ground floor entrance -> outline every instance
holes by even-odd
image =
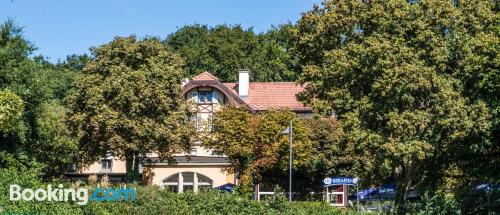
[[[182,160],[176,164],[171,165],[167,163],[156,160],[149,162],[145,162],[143,165],[143,183],[147,185],[156,185],[174,192],[197,192],[206,189],[214,188],[226,184],[236,184],[235,175],[227,171],[230,164],[226,158],[202,157],[198,156]]]

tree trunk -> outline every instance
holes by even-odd
[[[412,186],[416,169],[417,162],[412,160],[408,166],[404,166],[402,167],[402,171],[400,173],[396,178],[396,188],[395,207],[396,205],[397,214],[406,214],[407,212],[407,204],[409,192],[411,191]]]
[[[125,179],[127,183],[129,183],[133,181],[133,160],[134,162],[133,153],[130,151],[126,151],[125,153],[126,177]]]
[[[133,182],[138,182],[139,180],[139,171],[140,157],[138,152],[136,152],[134,153],[134,157],[133,174]]]
[[[406,214],[407,210],[406,203],[406,191],[405,191],[407,186],[406,182],[403,181],[405,180],[400,180],[396,182],[396,190],[395,203],[395,207],[397,211],[397,214]]]

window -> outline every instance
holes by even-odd
[[[183,192],[194,192],[194,186],[192,185],[183,185]]]
[[[213,157],[223,157],[223,154],[219,152],[213,151],[211,153],[212,158]]]
[[[203,190],[210,189],[212,186],[212,180],[205,176],[200,174],[197,174],[198,184],[197,182],[198,190]]]
[[[206,128],[208,132],[211,132],[213,128],[213,116],[211,115],[209,115],[206,124],[207,122],[207,124]]]
[[[176,174],[169,177],[163,181],[163,186],[167,189],[173,192],[179,192],[178,186],[179,182],[179,178],[177,174]]]
[[[112,168],[112,160],[110,159],[105,159],[101,160],[101,171],[106,172],[111,172]]]
[[[192,92],[192,100],[196,105],[196,112],[191,119],[194,123],[196,130],[202,132],[208,132],[212,130],[212,114],[217,104],[221,103],[219,100],[219,93],[211,88],[199,88],[196,92]]]
[[[180,172],[182,173],[177,173],[170,176],[163,180],[163,187],[174,192],[189,192],[187,191],[197,192],[200,190],[208,189],[212,187],[213,181],[208,177],[198,173],[194,172]]]
[[[196,113],[195,119],[195,123],[196,129],[197,131],[201,131],[202,129],[202,117],[200,113]]]
[[[197,149],[195,148],[191,148],[189,152],[187,153],[190,155],[195,155],[193,156],[197,155]]]
[[[201,93],[197,94],[199,95],[198,99],[199,103],[206,103],[206,93]]]
[[[198,93],[196,92],[192,92],[192,99],[194,103],[198,103]]]
[[[214,90],[213,93],[212,103],[220,103],[218,95],[218,92]]]
[[[196,130],[197,131],[201,131],[208,132],[212,131],[213,125],[212,119],[213,117],[211,113],[195,113],[191,119],[194,123]]]
[[[188,191],[194,192],[194,183],[195,173],[193,172],[183,172],[182,175],[182,191],[185,192],[190,192]]]
[[[172,192],[173,192],[177,193],[178,191],[178,186],[177,185],[173,186],[169,185],[168,186],[164,186],[164,188]]]
[[[198,103],[212,103],[212,91],[200,91],[202,92],[198,92]]]

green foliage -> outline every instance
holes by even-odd
[[[177,53],[185,59],[186,63],[183,68],[186,76],[192,77],[205,71],[209,71],[216,76],[222,81],[237,81],[237,69],[247,68],[252,70],[251,77],[252,81],[289,81],[294,80],[298,77],[295,71],[296,66],[296,62],[286,50],[292,44],[287,42],[289,37],[288,30],[288,25],[282,28],[275,28],[267,33],[261,34],[255,34],[252,29],[244,29],[238,25],[232,26],[220,25],[210,28],[205,25],[193,25],[182,27],[176,32],[168,36],[164,43],[173,51]]]
[[[27,112],[31,110],[30,108],[35,105],[31,104],[36,102],[36,100],[31,100],[32,96],[30,94],[38,93],[44,91],[38,88],[39,85],[35,85],[36,81],[33,81],[35,63],[27,57],[33,52],[34,48],[30,43],[23,38],[22,33],[22,29],[15,24],[14,21],[9,19],[0,25],[0,89],[8,88],[12,92],[21,98],[25,103]],[[15,137],[8,137],[10,138],[9,142],[13,144]],[[4,137],[0,137],[3,143],[7,141]],[[16,136],[21,136],[19,133],[12,135]],[[18,109],[15,111],[23,111],[23,109]],[[38,92],[32,92],[35,88]],[[41,93],[37,96],[42,97],[40,94],[45,94]]]
[[[27,214],[31,213],[42,214],[73,214],[73,212],[79,215],[77,205],[72,203],[68,204],[56,202],[37,202],[29,201],[31,202],[19,201],[10,201],[9,196],[9,188],[11,184],[16,184],[22,187],[39,188],[46,188],[46,184],[41,181],[41,176],[43,173],[44,169],[30,158],[26,156],[14,157],[10,154],[0,152],[0,166],[8,166],[5,168],[0,168],[0,214],[19,214],[23,213]]]
[[[464,176],[461,177],[461,187],[473,186],[477,184],[500,179],[500,135],[500,57],[499,53],[500,47],[500,28],[498,24],[500,7],[498,1],[462,1],[459,3],[460,13],[458,18],[459,30],[453,38],[451,45],[454,56],[456,59],[458,69],[451,74],[463,83],[463,94],[469,99],[473,101],[485,101],[492,115],[491,121],[492,125],[492,131],[489,139],[490,143],[481,147],[477,147],[473,153],[463,153],[461,156],[462,162],[458,163],[463,170]]]
[[[13,128],[8,132],[1,127],[2,135],[0,135],[0,152],[7,152],[14,158],[18,158],[22,155],[27,155],[43,164],[47,169],[42,170],[48,178],[52,175],[50,166],[55,163],[47,157],[40,155],[50,152],[46,151],[40,154],[32,154],[41,150],[35,147],[43,143],[46,147],[41,147],[47,150],[51,148],[47,146],[61,136],[49,137],[54,134],[48,131],[56,128],[64,131],[65,124],[62,117],[57,120],[49,120],[50,122],[42,123],[48,120],[46,113],[41,110],[49,110],[41,106],[48,103],[61,102],[66,97],[67,92],[71,90],[74,74],[72,70],[60,70],[48,62],[41,56],[31,57],[32,52],[35,50],[34,46],[23,37],[23,30],[12,20],[8,20],[0,26],[0,89],[2,89],[2,108],[4,111],[11,110],[16,112],[15,117],[17,119],[10,122],[15,123],[8,126]],[[8,92],[12,92],[18,96],[7,98]],[[63,157],[68,156],[68,153],[57,155]],[[59,146],[52,146],[53,149]],[[8,99],[12,103],[7,103]],[[49,158],[53,158],[55,154]],[[7,106],[3,105],[11,104]]]
[[[157,150],[163,158],[170,158],[174,152],[188,149],[191,129],[183,100],[179,95],[181,78],[208,70],[224,81],[236,81],[236,69],[250,68],[252,81],[293,81],[303,72],[300,82],[306,84],[307,90],[300,98],[313,105],[316,114],[330,116],[334,110],[341,124],[332,119],[301,119],[287,111],[276,110],[254,116],[243,110],[229,108],[215,115],[214,138],[204,144],[227,155],[235,165],[231,171],[239,171],[245,189],[264,178],[272,183],[283,184],[288,173],[288,137],[279,134],[294,119],[294,175],[299,178],[294,185],[304,191],[318,191],[321,178],[327,175],[354,175],[362,178],[365,185],[397,180],[399,209],[414,214],[459,214],[457,202],[446,193],[453,192],[465,213],[483,213],[488,209],[498,209],[498,193],[485,195],[470,193],[470,188],[478,183],[496,181],[500,176],[500,110],[499,5],[497,1],[469,0],[380,1],[326,0],[323,5],[305,13],[297,25],[286,24],[259,34],[239,26],[218,25],[212,28],[202,25],[184,26],[165,40],[166,48],[156,39],[117,38],[111,43],[92,49],[92,56],[70,55],[64,62],[53,65],[40,56],[32,56],[35,47],[23,37],[23,29],[10,19],[0,26],[0,211],[33,212],[44,214],[142,214],[146,213],[215,214],[333,214],[339,212],[322,203],[289,203],[279,196],[262,203],[252,201],[243,196],[213,192],[176,194],[150,187],[140,187],[137,204],[93,203],[82,208],[72,203],[8,202],[8,185],[14,183],[27,187],[43,187],[41,180],[59,176],[72,160],[71,153],[77,148],[73,135],[78,135],[80,158],[87,164],[97,160],[108,151],[127,159],[127,172],[137,172],[140,154]],[[426,193],[420,201],[407,204],[405,197],[411,188],[434,191],[438,194]],[[69,101],[72,112],[67,112],[64,99],[74,90]],[[71,116],[71,128],[65,127],[66,114]]]
[[[211,139],[205,143],[207,147],[224,154],[227,155],[234,165],[233,171],[239,173],[241,182],[245,188],[251,188],[255,184],[272,175],[271,179],[281,183],[283,178],[287,176],[288,166],[288,154],[289,144],[287,135],[281,135],[281,133],[289,124],[293,118],[294,124],[294,155],[293,167],[296,169],[308,169],[311,165],[310,159],[312,148],[312,143],[308,137],[310,131],[302,120],[289,111],[283,110],[270,110],[260,114],[252,115],[245,110],[232,107],[225,107],[224,109],[216,113],[213,119],[214,127]]]
[[[304,119],[311,131],[310,140],[312,141],[313,145],[310,159],[312,163],[312,168],[309,169],[300,175],[299,178],[306,178],[309,180],[296,180],[299,189],[307,191],[321,192],[324,188],[322,186],[322,180],[328,176],[355,176],[345,168],[345,164],[350,157],[346,156],[346,153],[339,143],[339,126],[336,119],[329,117],[325,118],[320,118]],[[306,181],[310,180],[310,183],[300,184]],[[316,200],[322,197],[316,196]],[[299,172],[294,174],[297,175],[301,173]]]
[[[18,26],[12,19],[9,19],[0,25],[0,58],[3,65],[0,69],[4,72],[10,68],[6,66],[14,66],[19,63],[28,58],[28,57],[35,49],[31,43],[26,40],[23,36],[23,29]],[[20,59],[21,61],[15,61]]]
[[[207,191],[199,193],[188,192],[179,194],[153,187],[137,187],[137,198],[135,203],[117,202],[92,202],[84,206],[79,206],[71,202],[45,202],[41,203],[37,202],[9,202],[2,198],[0,200],[4,212],[21,213],[52,214],[130,214],[239,214],[299,214],[303,215],[314,214],[340,214],[343,212],[338,209],[321,202],[297,202],[289,203],[283,198],[275,198],[270,201],[257,202],[236,194],[228,193],[223,193],[216,191]],[[25,184],[25,186],[40,187],[44,184],[37,183]],[[5,179],[0,176],[0,183]]]
[[[246,172],[250,164],[253,160],[254,149],[253,144],[253,136],[249,125],[252,119],[252,115],[245,110],[232,107],[224,107],[224,109],[215,113],[213,117],[213,131],[210,137],[211,139],[204,141],[205,146],[213,150],[218,153],[224,153],[230,159],[233,164],[233,168],[232,172]],[[254,181],[250,178],[252,173],[248,175],[240,176],[240,179],[245,186],[251,185]]]
[[[31,43],[24,39],[23,34],[23,29],[16,25],[13,20],[8,20],[0,26],[0,88],[8,88],[23,99],[26,103],[26,117],[32,118],[38,106],[45,101],[53,99],[62,99],[64,96],[64,90],[60,89],[65,87],[69,81],[65,79],[66,74],[62,71],[58,71],[49,63],[39,56],[30,59],[30,56],[35,49]]]
[[[157,152],[163,158],[171,158],[173,153],[188,149],[190,145],[190,135],[194,131],[188,119],[187,105],[181,95],[181,59],[176,55],[172,53],[158,40],[154,38],[139,40],[134,36],[128,37],[117,37],[111,42],[100,47],[92,49],[93,58],[86,65],[76,83],[76,90],[69,99],[72,112],[70,119],[73,131],[78,132],[79,144],[79,158],[83,164],[93,163],[109,152],[126,160],[128,176],[137,181],[140,155],[153,151]]]
[[[20,97],[8,90],[0,90],[0,131],[5,134],[18,129],[24,107],[24,103]]]
[[[336,137],[336,123],[334,119],[308,119],[300,117],[287,110],[271,110],[253,115],[246,110],[228,106],[214,114],[213,121],[214,127],[209,140],[205,142],[205,146],[228,156],[234,166],[230,171],[238,172],[243,189],[249,192],[255,183],[263,182],[286,187],[289,168],[289,135],[281,135],[282,131],[290,125],[290,121],[293,121],[293,166],[294,176],[301,179],[296,181],[295,186],[299,192],[320,191],[321,180],[328,174],[333,173],[331,161],[331,156],[342,153],[335,149]]]
[[[81,55],[74,54],[67,56],[65,61],[57,63],[58,64],[56,66],[60,69],[67,69],[77,71],[82,71],[86,64],[86,63],[90,61],[92,59],[86,54]]]
[[[365,182],[376,183],[395,180],[398,185],[397,203],[403,204],[410,189],[415,187],[422,190],[434,187],[451,164],[461,164],[462,156],[481,156],[483,149],[489,148],[489,136],[491,125],[491,107],[482,99],[467,97],[466,87],[462,78],[465,71],[475,75],[480,70],[493,80],[488,86],[496,90],[495,79],[498,68],[498,50],[476,48],[462,56],[456,49],[471,37],[480,37],[481,32],[488,36],[487,43],[496,47],[498,25],[494,24],[498,8],[493,1],[406,1],[402,0],[374,1],[331,0],[323,2],[323,7],[316,7],[303,15],[294,33],[297,44],[295,51],[303,68],[303,74],[300,79],[300,83],[307,83],[307,88],[302,97],[305,101],[313,104],[318,113],[331,113],[334,109],[341,123],[341,148],[345,149],[348,162],[344,165],[345,169],[362,177]],[[482,68],[474,67],[467,69],[464,65],[473,66],[465,62],[480,60]],[[477,23],[472,14],[479,15],[485,22]],[[480,2],[480,7],[474,6]]]
[[[408,212],[411,214],[415,214],[419,215],[422,214],[445,215],[458,214],[462,214],[460,210],[459,203],[451,196],[436,195],[432,195],[425,193],[419,201],[408,203]]]
[[[38,128],[38,137],[34,145],[30,146],[30,152],[36,160],[44,161],[45,167],[45,173],[46,177],[58,177],[70,169],[68,168],[74,161],[73,157],[74,153],[77,149],[76,141],[71,135],[69,130],[66,125],[66,118],[69,110],[56,102],[42,104],[39,109],[37,115],[36,124]]]

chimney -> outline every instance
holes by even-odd
[[[242,69],[238,70],[239,74],[238,85],[238,93],[240,98],[244,99],[248,96],[249,90],[249,76],[250,70],[248,69]]]

